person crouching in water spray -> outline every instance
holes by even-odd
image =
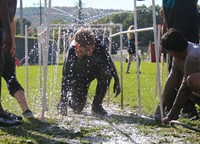
[[[102,39],[96,38],[94,34],[90,29],[86,28],[82,28],[78,30],[74,36],[74,38],[66,56],[63,67],[63,71],[61,91],[61,97],[58,103],[58,110],[59,114],[63,115],[67,115],[67,106],[73,109],[74,113],[80,113],[83,109],[86,103],[89,86],[94,79],[97,79],[96,93],[95,94],[92,105],[92,113],[100,115],[107,115],[107,111],[103,108],[102,104],[108,88],[110,84],[112,77],[114,78],[114,92],[116,96],[120,94],[120,85],[118,75],[114,64],[108,51],[108,47],[104,44]]]

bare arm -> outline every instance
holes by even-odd
[[[15,21],[14,18],[10,24],[11,31],[12,41],[12,45],[10,53],[12,57],[14,57],[16,53],[16,48],[15,41],[15,37],[16,29],[15,25]]]
[[[9,16],[8,5],[7,0],[0,0],[0,20],[3,26],[4,32],[5,32],[4,41],[5,47],[7,51],[9,51],[11,47],[12,43],[11,31],[10,26]]]
[[[180,63],[182,62],[177,60],[178,59],[173,59],[173,64],[172,69],[170,73],[167,78],[166,83],[164,88],[162,98],[163,96],[163,104],[164,108],[167,104],[167,102],[169,102],[171,98],[174,94],[174,90],[179,88],[179,87],[181,84],[183,77],[183,71],[179,70],[182,68],[183,68],[183,64],[184,63]],[[181,68],[180,66],[182,65],[182,66]]]

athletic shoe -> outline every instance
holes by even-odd
[[[197,120],[199,117],[198,111],[196,110],[195,106],[190,105],[186,105],[182,111],[182,112],[179,116],[179,118],[189,118],[191,120]]]
[[[161,118],[160,105],[158,105],[156,111],[154,115],[154,118],[156,122],[161,122]]]
[[[189,113],[181,113],[179,116],[179,118],[189,118],[191,120],[195,120],[199,119],[199,114],[197,113],[191,112],[187,112]]]
[[[103,116],[107,115],[107,111],[101,106],[103,105],[96,105],[98,106],[94,105],[96,106],[92,105],[92,113],[98,115],[102,115]]]
[[[19,121],[15,119],[14,119],[11,117],[6,113],[0,113],[0,127],[15,127],[21,125],[21,121]]]
[[[63,116],[67,116],[67,107],[63,108],[59,108],[58,110],[58,114],[62,115]]]
[[[57,105],[58,113],[58,114],[63,116],[67,116],[67,108],[66,104],[62,103],[64,102],[59,101]]]
[[[127,59],[126,57],[125,62],[128,63],[128,58]]]
[[[27,110],[23,113],[21,114],[25,117],[23,118],[34,118],[34,116],[31,110],[27,109],[29,110]]]
[[[9,112],[10,111],[5,111],[4,114],[7,115],[7,116],[19,121],[22,121],[22,117]]]
[[[135,73],[137,74],[137,70]],[[140,74],[141,74],[140,70],[139,73]]]

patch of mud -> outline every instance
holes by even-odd
[[[138,116],[137,114],[133,114],[131,109],[122,110],[118,107],[113,105],[108,107],[104,105],[104,108],[108,111],[109,115],[102,117],[98,116],[94,116],[91,111],[91,107],[87,105],[84,109],[80,114],[75,114],[70,108],[68,111],[68,115],[64,116],[56,115],[52,113],[47,113],[46,117],[50,116],[49,117],[52,121],[45,123],[40,127],[36,131],[35,136],[38,132],[48,136],[50,138],[45,139],[45,143],[54,144],[63,144],[67,143],[72,144],[78,144],[82,143],[86,144],[89,143],[118,144],[136,144],[169,143],[174,143],[179,144],[188,143],[188,137],[190,137],[190,131],[189,133],[182,131],[176,131],[175,129],[165,125],[160,125],[155,122],[153,118],[145,116]]]
[[[141,118],[138,118],[138,116],[134,115],[127,111],[123,111],[116,107],[111,106],[113,107],[105,107],[109,114],[110,115],[102,117],[98,116],[94,116],[91,111],[91,107],[86,107],[83,111],[82,113],[78,114],[73,113],[73,111],[69,109],[68,112],[68,116],[61,116],[57,117],[58,125],[59,129],[66,130],[66,133],[57,133],[58,137],[54,138],[58,141],[60,141],[64,143],[104,143],[108,144],[115,143],[122,144],[138,143],[136,144],[145,143],[150,143],[151,141],[151,137],[146,136],[148,135],[141,134],[135,126]],[[152,120],[150,119],[143,118],[144,122],[147,122]]]

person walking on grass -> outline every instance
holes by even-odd
[[[136,57],[135,44],[135,38],[134,33],[127,33],[128,41],[128,48],[127,53],[128,51],[127,61],[128,61],[126,73],[129,74],[130,72],[130,67],[133,60],[133,57]],[[134,26],[132,24],[130,27],[129,25],[128,31],[133,30],[134,30]],[[141,59],[138,53],[139,65],[140,68]],[[140,71],[139,73],[141,73]]]
[[[107,41],[105,45],[103,39],[102,41],[102,36],[96,38],[93,32],[88,28],[80,28],[76,33],[73,40],[70,48],[67,54],[63,65],[62,82],[61,93],[61,97],[58,104],[58,108],[59,114],[63,115],[67,115],[67,106],[73,109],[74,113],[80,113],[83,109],[86,103],[88,91],[90,85],[93,80],[97,80],[96,92],[93,101],[92,106],[92,110],[93,114],[102,115],[107,115],[107,111],[103,108],[102,104],[108,88],[110,84],[112,77],[114,78],[114,90],[115,96],[119,95],[120,91],[120,87],[119,80],[115,66],[113,62],[109,53],[108,54]]]

